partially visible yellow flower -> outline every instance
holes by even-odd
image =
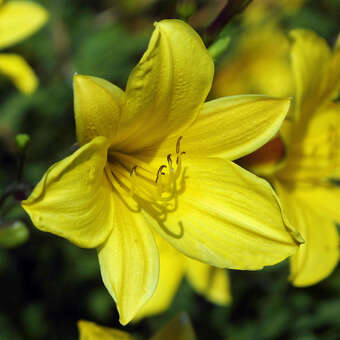
[[[36,3],[23,1],[10,1],[3,3],[1,0],[0,5],[0,49],[4,49],[9,47],[24,39],[36,31],[47,21],[48,13],[43,7]],[[35,90],[38,84],[38,80],[32,69],[22,57],[16,54],[2,53],[0,55],[0,73],[10,78],[18,89],[25,94],[30,94]]]
[[[285,14],[291,14],[297,11],[303,6],[304,0],[253,0],[247,7],[243,14],[244,21],[248,24],[252,24],[266,21],[267,20],[271,20],[273,16],[279,17]]]
[[[196,292],[202,295],[211,302],[220,305],[226,305],[231,302],[231,298],[229,277],[227,271],[221,268],[217,268],[193,259],[183,255],[177,251],[160,237],[156,237],[160,258],[160,269],[158,285],[153,296],[143,307],[136,317],[142,318],[166,311],[170,305],[176,293],[183,278],[187,279]]]
[[[235,95],[245,93],[258,93],[280,97],[293,95],[294,91],[294,84],[289,59],[289,41],[286,35],[277,25],[270,23],[271,24],[258,25],[248,29],[241,35],[234,50],[220,67],[215,77],[213,88],[213,96],[218,97],[228,95]]]
[[[116,302],[122,324],[128,323],[151,297],[157,286],[159,270],[159,257],[154,233],[158,233],[174,247],[185,255],[217,267],[254,270],[277,263],[295,253],[302,238],[287,222],[276,195],[268,183],[236,165],[231,161],[259,148],[276,134],[290,106],[290,100],[255,95],[228,97],[204,103],[211,86],[214,64],[198,34],[187,24],[178,20],[164,20],[156,24],[147,50],[129,77],[125,92],[104,79],[77,75],[74,80],[76,129],[80,148],[72,155],[50,167],[30,196],[22,205],[37,228],[62,236],[79,246],[89,248],[97,247],[102,277],[106,287]]]
[[[195,334],[190,321],[186,313],[181,313],[173,319],[149,339],[152,340],[195,340],[196,338]],[[79,340],[135,340],[135,337],[131,336],[129,333],[122,331],[106,327],[100,326],[92,322],[82,320],[78,322],[79,336],[80,334]]]
[[[79,340],[134,340],[135,338],[128,333],[123,331],[107,327],[100,326],[92,322],[88,321],[80,320],[78,323],[79,336]]]
[[[266,150],[261,150],[243,161],[258,173],[264,170],[275,187],[291,222],[302,234],[306,242],[291,259],[291,272],[290,279],[295,286],[306,286],[314,284],[325,278],[333,271],[339,260],[339,237],[334,221],[340,222],[340,187],[334,184],[333,180],[340,180],[340,103],[332,101],[339,95],[340,81],[340,49],[338,48],[332,53],[325,40],[310,31],[304,30],[293,30],[290,35],[294,40],[291,50],[292,68],[296,85],[296,102],[295,109],[289,120],[285,122],[281,130],[281,137],[284,143],[285,148],[278,138],[272,141],[269,147],[272,153],[266,157]]]

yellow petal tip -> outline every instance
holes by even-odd
[[[89,78],[88,76],[76,73],[74,73],[73,77],[73,81],[74,85],[75,83],[86,79],[87,81]]]
[[[134,317],[134,315],[125,315],[125,313],[123,313],[119,312],[120,318],[119,316],[119,321],[122,326],[126,326]]]

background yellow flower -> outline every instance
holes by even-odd
[[[340,158],[339,146],[340,142],[339,124],[340,118],[340,105],[333,100],[338,96],[340,81],[340,53],[336,47],[333,53],[328,46],[326,41],[311,31],[303,30],[293,30],[290,35],[294,39],[291,48],[292,69],[296,86],[295,106],[289,118],[283,125],[281,132],[282,142],[279,136],[259,152],[254,154],[249,158],[245,158],[241,162],[255,171],[268,177],[276,189],[291,222],[302,234],[306,242],[291,259],[291,270],[290,281],[297,286],[307,286],[317,283],[328,276],[336,267],[339,257],[339,237],[335,223],[340,221],[339,209],[340,189],[332,180],[339,180]]]
[[[37,31],[48,20],[48,13],[43,7],[38,4],[33,2],[17,1],[0,2],[0,49],[6,49],[19,42]],[[38,84],[38,80],[34,72],[21,55],[6,53],[0,53],[0,74],[9,77],[20,91],[26,94],[31,94],[36,88]]]
[[[185,313],[181,313],[178,315],[155,333],[149,340],[195,340],[196,338],[194,331],[189,318]],[[79,340],[132,340],[137,339],[131,335],[127,332],[114,329],[106,327],[100,326],[92,322],[82,320],[78,322],[79,336],[80,334]]]

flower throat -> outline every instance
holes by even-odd
[[[175,153],[167,155],[166,162],[157,166],[154,161],[150,162],[146,162],[137,157],[119,152],[113,151],[109,153],[107,165],[105,169],[108,177],[114,189],[126,203],[131,197],[137,202],[140,207],[144,207],[150,204],[160,212],[169,211],[169,209],[175,209],[177,196],[183,189],[183,179],[182,158],[185,152],[181,150],[181,141],[183,137],[181,136],[177,139]]]

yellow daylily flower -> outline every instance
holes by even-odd
[[[158,284],[154,294],[150,300],[143,306],[137,316],[137,319],[161,313],[167,310],[171,303],[184,276],[189,282],[196,292],[202,295],[211,302],[220,305],[226,305],[231,302],[231,298],[229,277],[227,271],[221,268],[217,268],[182,255],[160,237],[156,237],[157,245],[159,250],[160,260],[160,270]]]
[[[180,313],[162,328],[154,335],[149,340],[195,340],[196,338],[195,333],[191,324],[189,317],[184,313]],[[100,326],[92,322],[82,320],[78,322],[79,335],[79,340],[134,340],[135,338],[126,332],[106,327]]]
[[[290,35],[294,40],[291,50],[292,68],[296,85],[296,102],[295,109],[290,119],[285,122],[281,131],[281,137],[273,140],[267,148],[273,152],[265,157],[266,151],[262,149],[254,154],[249,160],[246,156],[243,162],[258,173],[265,168],[268,176],[278,193],[288,217],[293,225],[300,231],[306,242],[291,259],[291,271],[290,280],[296,286],[306,286],[314,284],[325,278],[333,271],[339,260],[339,237],[334,221],[340,222],[339,204],[340,196],[340,187],[334,184],[331,179],[340,179],[340,154],[339,150],[340,140],[339,124],[340,120],[340,104],[332,101],[339,94],[340,82],[340,50],[336,48],[333,54],[325,40],[310,31],[304,30],[293,30]],[[283,161],[283,148],[285,151]]]
[[[279,262],[296,252],[302,237],[287,223],[275,194],[268,183],[238,166],[231,161],[258,148],[275,135],[289,108],[290,100],[259,96],[244,96],[228,97],[204,103],[211,86],[213,75],[213,62],[198,34],[187,24],[178,20],[164,20],[156,24],[147,50],[129,77],[125,92],[104,79],[78,75],[74,79],[74,94],[76,129],[80,147],[74,154],[50,167],[30,196],[22,205],[37,228],[62,236],[79,246],[88,248],[97,247],[102,277],[106,287],[116,302],[122,324],[128,323],[154,293],[158,281],[159,257],[153,233],[158,233],[180,252],[192,258],[217,267],[254,270]]]
[[[43,7],[36,3],[23,1],[11,1],[0,4],[0,49],[7,48],[24,39],[35,32],[47,21],[48,13]],[[0,56],[0,74],[4,75],[12,80],[15,86],[23,93],[28,94],[33,93],[38,84],[38,80],[34,72],[24,59],[20,56],[15,54],[1,53]]]
[[[235,95],[245,93],[259,93],[277,97],[294,95],[294,83],[289,61],[289,41],[284,32],[276,24],[270,23],[258,25],[247,29],[238,40],[235,49],[222,64],[215,77],[212,91],[214,96],[217,97],[228,95]]]

